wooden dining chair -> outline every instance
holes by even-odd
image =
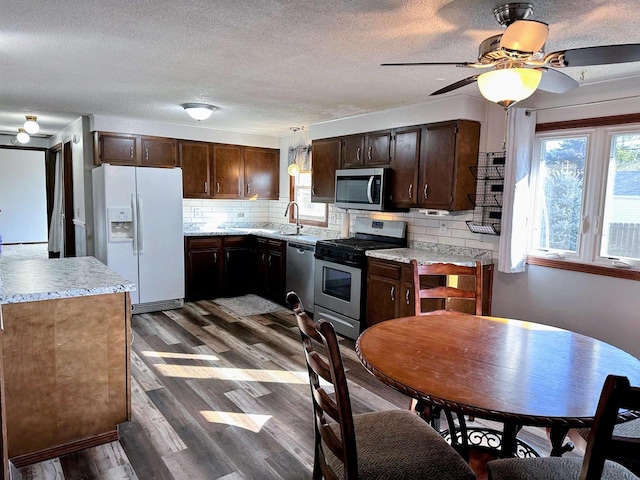
[[[545,457],[514,459],[504,459],[492,461],[487,464],[489,480],[516,480],[521,479],[534,480],[567,479],[593,480],[600,479],[636,480],[639,478],[625,467],[613,460],[620,454],[632,458],[640,458],[640,439],[621,436],[614,429],[620,411],[640,410],[640,386],[630,386],[629,380],[625,377],[609,375],[604,384],[589,437],[584,458]]]
[[[619,424],[614,427],[614,435],[632,438],[637,438],[640,443],[640,418]],[[640,455],[630,456],[624,455],[624,452],[613,452],[612,459],[624,465],[635,474],[640,477]],[[591,430],[589,427],[569,430],[569,437],[580,450],[586,451]]]
[[[483,315],[482,295],[483,278],[482,273],[482,265],[480,261],[476,261],[474,266],[462,266],[449,263],[436,263],[420,265],[413,258],[410,262],[412,269],[413,277],[415,312],[415,316],[438,315],[444,314],[451,315],[470,314]],[[411,400],[410,411],[415,411],[435,428],[440,429],[440,418],[441,408],[426,404],[421,401]],[[471,279],[474,289],[464,289],[448,285],[449,277],[454,275]],[[431,310],[422,310],[422,299],[440,299],[442,308]],[[464,312],[452,308],[446,309],[446,303],[452,300],[471,304],[469,310]],[[443,277],[447,277],[446,285],[442,286],[437,282],[425,277]],[[425,285],[437,285],[430,287]]]
[[[353,415],[345,372],[337,338],[332,324],[322,319],[314,322],[306,313],[296,292],[289,292],[286,298],[288,305],[293,309],[300,333],[310,381],[315,433],[313,478],[333,480],[342,479],[440,479],[475,479],[474,473],[457,452],[431,427],[409,411],[401,410],[380,411]],[[325,385],[321,380],[328,381],[330,388]]]
[[[415,315],[453,314],[470,313],[481,316],[483,312],[482,303],[482,288],[483,284],[482,265],[480,261],[476,261],[474,266],[463,266],[447,263],[436,263],[420,265],[413,258],[410,263],[412,267],[415,305]],[[425,284],[434,284],[432,282],[420,280],[427,276],[443,276],[448,277],[456,275],[473,278],[474,288],[469,290],[448,285],[442,286],[424,287]],[[452,299],[474,302],[469,312],[461,312],[455,308],[451,309],[446,308],[446,303]],[[422,311],[421,299],[441,299],[443,308],[435,310]]]

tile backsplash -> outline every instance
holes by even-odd
[[[350,210],[346,213],[330,204],[328,212],[328,227],[322,231],[324,237],[334,235],[340,238],[346,230],[344,223],[347,214],[349,223],[349,232],[351,232],[355,223],[355,217],[365,216],[374,219],[406,221],[408,226],[408,242],[410,247],[424,248],[428,245],[437,245],[484,250],[490,252],[493,258],[497,258],[500,237],[473,233],[468,228],[465,222],[473,219],[473,212],[471,211],[441,216],[428,216],[416,209],[400,213],[385,213]],[[288,201],[284,199],[277,200],[233,200],[183,199],[183,223],[201,229],[227,227],[263,226],[267,224],[284,227],[290,224],[284,214]],[[305,233],[313,234],[317,227],[305,227]]]

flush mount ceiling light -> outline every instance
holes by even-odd
[[[38,123],[37,122],[37,116],[30,115],[26,115],[26,122],[24,123],[24,127],[25,131],[29,134],[35,134],[38,132],[40,128]]]
[[[19,142],[23,144],[25,144],[29,142],[30,138],[29,134],[26,132],[24,128],[19,128],[18,131],[19,132],[16,137]]]
[[[477,80],[479,89],[481,93],[485,98],[502,106],[507,108],[517,102],[525,99],[532,95],[538,87],[540,83],[542,75],[542,71],[536,69],[524,68],[503,68],[487,72],[478,76]]]
[[[208,119],[212,114],[212,113],[219,108],[209,104],[201,103],[186,103],[181,105],[188,115],[195,120],[200,121]]]

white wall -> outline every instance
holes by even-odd
[[[22,243],[47,242],[48,237],[47,226],[45,156],[43,151],[25,150],[0,148],[0,234],[2,238],[2,243]]]
[[[135,134],[201,141],[270,148],[279,148],[279,138],[274,136],[220,130],[203,127],[194,120],[194,125],[190,126],[123,118],[98,115],[92,115],[90,119],[90,131],[98,131],[124,133],[135,133]]]

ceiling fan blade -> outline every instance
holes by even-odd
[[[564,93],[579,86],[578,82],[571,77],[563,73],[556,70],[545,68],[541,68],[538,70],[542,70],[542,75],[538,90],[540,90],[552,93]]]
[[[473,75],[475,76],[468,77],[464,79],[449,85],[438,90],[430,94],[430,96],[438,95],[443,94],[476,82],[479,75]]]
[[[383,63],[379,66],[438,66],[453,65],[459,67],[466,67],[475,65],[475,62],[410,62],[406,63]]]
[[[549,28],[546,23],[533,20],[517,20],[507,27],[500,40],[500,48],[510,51],[531,55],[539,51],[544,45],[548,36]]]
[[[597,46],[572,49],[550,53],[545,56],[544,61],[554,67],[566,67],[581,66],[602,65],[620,63],[624,63],[640,61],[640,43],[628,44]]]

